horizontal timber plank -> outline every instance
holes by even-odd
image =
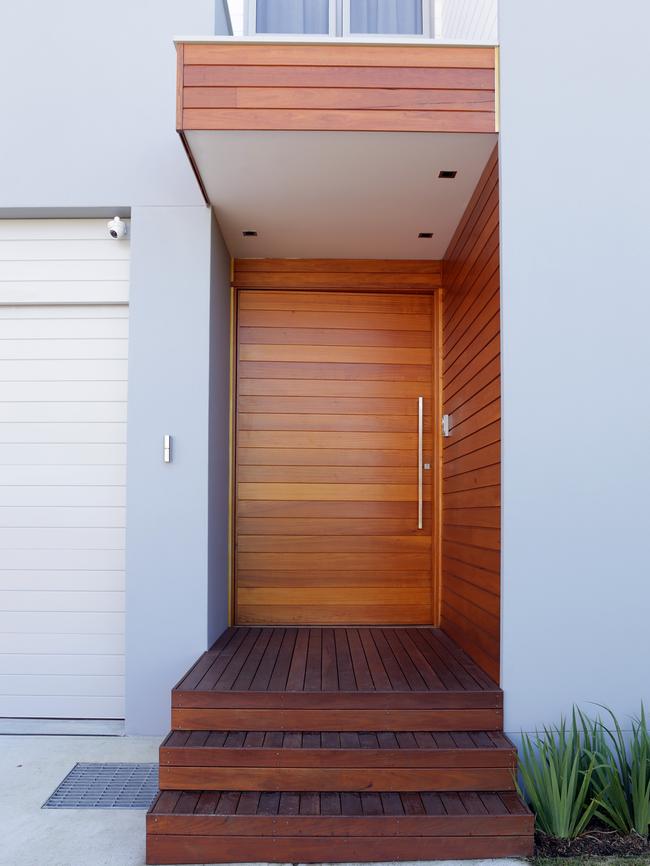
[[[320,345],[333,347],[348,346],[401,347],[425,348],[430,349],[431,343],[430,331],[419,330],[399,329],[399,321],[393,328],[369,329],[336,328],[337,323],[322,317],[320,328],[298,328],[292,323],[287,326],[286,317],[283,325],[271,327],[268,323],[257,327],[243,326],[240,321],[239,336],[240,344],[267,345],[273,344],[284,345]]]
[[[403,292],[413,293],[419,289],[429,293],[441,286],[441,274],[439,268],[431,272],[406,272],[399,274],[382,271],[358,272],[311,270],[286,272],[266,271],[248,271],[236,267],[232,284],[239,289],[257,289],[262,288],[285,290],[290,287],[323,291],[328,290],[354,289],[356,291],[366,288],[375,291],[382,289],[393,295]]]
[[[189,767],[243,767],[259,768],[263,767],[342,768],[397,768],[496,768],[512,770],[516,765],[516,753],[512,744],[499,748],[385,748],[283,748],[277,747],[271,748],[185,747],[177,747],[163,744],[160,751],[160,766]],[[397,740],[393,732],[386,732],[383,736]],[[192,732],[190,736],[197,734],[209,735],[205,732]],[[280,737],[298,736],[280,733]],[[268,732],[259,732],[261,736],[268,736]],[[335,735],[338,741],[341,734],[337,731]],[[316,734],[323,739],[327,734]]]
[[[494,114],[490,112],[397,110],[388,111],[378,110],[363,111],[352,110],[282,109],[232,109],[191,108],[182,110],[182,130],[298,130],[367,131],[472,133],[492,133],[496,131]]]
[[[278,466],[244,464],[239,467],[238,478],[240,482],[251,483],[271,482],[276,483],[284,482],[317,483],[371,483],[376,484],[417,483],[417,468],[412,466],[395,466],[383,467],[375,465],[365,466],[358,466],[351,464],[340,466],[319,465],[315,466],[276,465]]]
[[[254,518],[240,517],[237,522],[237,532],[239,536],[284,535],[314,535],[321,532],[326,535],[340,537],[345,536],[418,535],[424,532],[430,536],[431,520],[423,520],[423,528],[419,529],[412,519],[388,518],[380,519],[360,517],[352,518],[331,518],[327,517],[315,518],[284,518],[280,517]]]
[[[494,69],[495,53],[493,47],[421,45],[416,44],[407,46],[332,44],[323,45],[256,43],[252,44],[184,43],[184,64],[189,65],[245,65],[249,64],[273,66],[303,65],[402,67],[471,68]]]
[[[257,430],[268,431],[296,431],[337,432],[408,433],[416,433],[418,428],[417,407],[414,401],[410,412],[397,415],[374,414],[370,415],[350,413],[346,414],[326,413],[321,414],[309,413],[249,413],[241,411],[238,417],[239,431]],[[431,417],[423,417],[423,432],[431,432]]]
[[[495,92],[494,69],[463,67],[456,68],[416,66],[412,65],[390,68],[370,65],[366,63],[345,67],[309,63],[298,66],[275,64],[272,71],[274,87],[348,88],[399,88],[433,90],[465,90]],[[269,68],[261,63],[243,65],[239,64],[218,65],[202,64],[185,65],[183,73],[184,94],[194,87],[267,87],[269,82]]]
[[[353,450],[392,450],[417,448],[417,436],[416,432],[384,431],[380,432],[358,431],[315,431],[239,430],[237,439],[238,445],[242,447],[263,448],[319,448],[332,449],[338,447]],[[411,490],[405,498],[411,500],[413,495]]]
[[[410,366],[427,365],[431,364],[431,349],[364,346],[341,347],[336,348],[335,363],[340,364],[381,364]],[[331,346],[288,345],[245,344],[240,346],[239,355],[240,361],[298,362],[327,364],[333,361]]]
[[[365,588],[366,592],[371,592],[373,588],[386,587],[399,587],[404,591],[413,588],[431,587],[429,571],[400,571],[398,575],[391,571],[377,571],[361,572],[356,570],[346,571],[333,571],[325,568],[318,571],[318,579],[333,587]],[[258,570],[251,571],[241,570],[238,575],[242,587],[258,586],[301,587],[313,585],[313,576],[304,573],[286,570]]]
[[[409,836],[377,839],[376,835],[367,837],[339,838],[334,846],[331,836],[290,837],[286,835],[274,838],[272,847],[265,838],[255,838],[257,832],[250,836],[198,836],[191,833],[187,835],[178,834],[168,835],[153,833],[147,837],[147,864],[214,863],[245,862],[309,863],[338,862],[384,862],[392,860],[477,859],[533,856],[532,835],[452,837]]]
[[[241,379],[251,378],[258,379],[350,380],[363,382],[376,380],[413,383],[418,382],[424,383],[422,387],[430,387],[431,373],[430,367],[426,365],[363,363],[321,362],[295,362],[263,361],[239,361],[239,373]]]
[[[185,690],[180,686],[172,691],[172,708],[217,709],[260,709],[283,710],[287,709],[325,711],[331,708],[339,710],[390,710],[397,709],[430,711],[435,710],[494,709],[503,707],[503,696],[499,690],[456,691],[443,689],[423,691],[390,691],[360,692],[355,690],[305,691],[249,691]],[[225,729],[216,727],[209,730],[247,730],[246,726],[231,726]],[[461,727],[455,730],[481,730],[482,726],[478,725],[473,728]],[[318,726],[314,727],[297,725],[304,730],[319,730]],[[397,730],[423,730],[419,728],[410,729],[401,727]],[[275,730],[271,725],[262,730]],[[378,727],[370,730],[391,730]],[[369,730],[366,726],[356,730]],[[297,730],[295,726],[288,730]],[[253,730],[261,730],[257,726]]]
[[[240,517],[325,518],[358,518],[360,513],[360,502],[312,501],[290,502],[282,501],[261,501],[249,500],[239,502],[237,512]],[[364,517],[381,519],[394,517],[412,520],[417,518],[417,504],[412,502],[370,502],[363,502]],[[423,505],[424,519],[431,518],[431,503],[426,501]]]
[[[407,602],[400,604],[382,604],[381,600],[355,605],[346,605],[339,600],[333,598],[330,604],[319,604],[313,605],[304,600],[298,605],[275,605],[271,607],[267,604],[253,605],[249,603],[238,610],[238,622],[243,625],[267,625],[271,616],[276,623],[297,626],[318,625],[345,626],[352,622],[365,626],[391,626],[404,624],[427,625],[431,620],[431,603],[418,605]],[[377,591],[383,586],[379,583],[374,586]]]
[[[310,536],[292,535],[239,535],[238,551],[243,552],[299,552],[303,551],[329,553],[336,545],[339,552],[419,552],[431,550],[432,540],[421,532],[420,535],[393,536],[385,535],[380,537],[348,536],[340,539],[336,536],[330,536],[323,532]],[[472,530],[475,544],[479,541],[490,542],[490,547],[494,546],[493,532],[489,530]],[[450,530],[450,539],[462,541],[467,540],[466,533]]]
[[[243,766],[238,760],[231,766],[160,766],[160,790],[189,790],[308,791],[473,791],[514,790],[514,777],[512,768],[463,768],[383,767],[361,768],[348,765],[344,767],[259,767]]]
[[[290,317],[291,328],[312,332],[319,331],[324,327],[338,331],[352,330],[361,334],[374,331],[430,333],[431,323],[421,314],[402,313],[396,310],[392,312],[365,312],[334,310],[328,312],[307,310],[293,310]],[[241,308],[239,315],[240,328],[252,328],[263,329],[271,333],[274,328],[287,328],[287,311],[274,309],[251,309]]]
[[[297,311],[317,311],[329,314],[334,312],[357,313],[383,313],[404,315],[409,314],[430,315],[432,301],[428,294],[418,295],[409,290],[406,294],[396,294],[393,280],[393,291],[381,294],[374,292],[331,291],[315,290],[303,291],[249,290],[238,293],[238,310],[284,310],[293,313]],[[301,288],[302,277],[286,275],[284,286],[292,289]],[[353,288],[356,283],[356,275],[349,275],[350,284],[347,289]],[[263,279],[263,275],[258,275],[258,279]]]
[[[360,710],[332,709],[328,710],[300,709],[257,709],[253,715],[248,708],[229,708],[221,709],[172,707],[172,729],[177,730],[228,730],[233,729],[266,730],[270,729],[290,731],[300,727],[311,730],[330,731],[336,730],[365,731],[389,730],[428,731],[474,730],[499,731],[503,729],[503,711],[499,708],[475,709],[474,708],[413,710],[409,709],[365,709]]]
[[[194,87],[185,89],[183,99],[185,108],[253,108],[280,109],[303,108],[309,109],[418,110],[476,111],[495,112],[494,92],[486,90],[445,90],[385,88],[318,88],[301,86],[297,81],[294,87],[256,87],[234,86]]]

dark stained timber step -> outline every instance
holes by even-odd
[[[167,737],[160,749],[160,789],[183,790],[230,789],[280,791],[307,790],[332,791],[409,791],[425,789],[435,791],[514,790],[515,747],[503,734],[498,732],[340,732],[174,731]]]
[[[419,859],[482,858],[531,855],[532,851],[533,815],[513,792],[317,792],[167,791],[160,794],[147,816],[147,862],[153,864],[262,861],[277,862],[330,862]]]

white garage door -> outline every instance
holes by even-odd
[[[0,717],[118,719],[124,716],[124,559],[129,243],[108,238],[105,220],[0,220]]]

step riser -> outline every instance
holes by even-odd
[[[503,731],[503,713],[500,708],[443,710],[429,709],[424,710],[396,709],[325,710],[317,709],[289,710],[279,709],[239,709],[182,708],[174,707],[172,711],[172,729],[178,731],[228,731],[235,730],[258,731],[351,731],[362,732],[391,731],[395,732],[424,731],[444,732],[453,731]]]
[[[506,768],[512,770],[516,767],[516,752],[514,748],[474,748],[462,747],[430,749],[425,747],[396,749],[362,746],[355,748],[269,747],[260,748],[243,746],[232,747],[220,746],[178,746],[162,745],[159,752],[161,767],[221,767],[256,768],[265,767],[277,769],[292,768],[377,768],[470,768]]]
[[[358,837],[333,839],[329,836],[266,838],[184,835],[148,835],[146,862],[152,866],[156,864],[235,863],[240,862],[309,863],[367,862],[502,858],[509,857],[530,857],[533,853],[532,832],[516,836],[468,836]]]
[[[427,768],[423,769],[405,768],[285,768],[199,767],[168,767],[160,766],[160,790],[205,790],[290,791],[303,790],[326,791],[495,791],[515,791],[513,771],[503,768]]]

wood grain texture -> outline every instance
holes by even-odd
[[[418,834],[382,837],[370,836],[339,837],[334,843],[330,835],[305,837],[284,835],[273,839],[272,846],[267,838],[252,835],[240,836],[205,836],[188,833],[148,834],[146,860],[147,864],[175,864],[251,862],[303,863],[395,861],[482,859],[533,856],[533,835],[483,836],[423,836]],[[375,821],[370,830],[376,831]]]
[[[160,766],[160,790],[200,790],[295,791],[477,791],[514,790],[514,770],[506,768],[431,768],[402,766],[361,768],[352,766],[337,767],[242,767],[237,760],[232,766]]]
[[[500,671],[500,480],[501,439],[500,426],[500,325],[498,157],[495,149],[447,251],[443,264],[444,300],[442,319],[443,335],[443,411],[450,416],[451,436],[443,440],[443,473],[441,627],[497,682]]]
[[[495,54],[493,48],[452,46],[380,46],[296,44],[204,44],[178,43],[179,129],[286,130],[416,131],[493,133],[495,129]]]
[[[432,294],[440,284],[441,263],[319,260],[243,260],[235,262],[234,285],[238,288],[235,549],[235,611],[238,624],[431,624],[433,603],[432,566],[431,473],[426,473],[423,487],[424,521],[422,530],[417,530],[417,396],[424,396],[425,462],[433,463],[432,408]]]
[[[531,855],[534,817],[514,792],[439,792],[432,791],[292,792],[236,790],[214,791],[163,791],[147,814],[147,863],[165,863],[266,861],[277,862],[316,862],[482,858]]]

